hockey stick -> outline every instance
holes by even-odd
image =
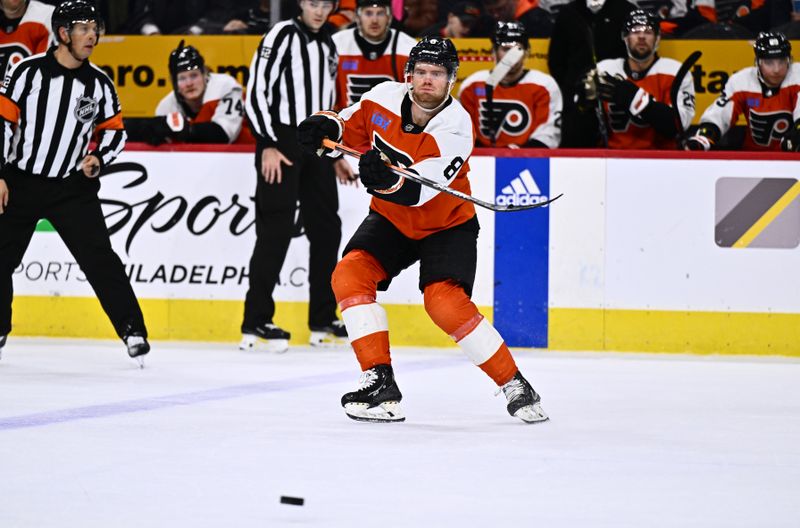
[[[414,173],[410,171],[394,165],[388,165],[389,169],[397,175],[420,184],[444,193],[451,195],[479,206],[497,212],[513,212],[537,208],[545,206],[560,198],[564,193],[560,194],[554,198],[534,204],[520,205],[511,204],[505,205],[501,205],[484,201]],[[355,150],[326,138],[323,141],[323,147],[333,150],[358,159],[362,154]]]
[[[676,120],[679,128],[677,138],[678,148],[681,149],[683,140],[684,132],[680,114],[678,100],[680,87],[685,77],[703,54],[698,50],[691,53],[681,65],[673,80],[670,90],[670,97]]]

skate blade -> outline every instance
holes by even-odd
[[[355,403],[348,403],[343,406],[348,417],[356,421],[385,423],[405,421],[405,417],[400,406],[399,402],[386,402],[370,408],[367,404]]]
[[[517,410],[514,416],[527,423],[537,423],[549,420],[549,418],[542,409],[540,404],[538,403],[532,405],[523,407]]]
[[[349,340],[346,338],[338,337],[327,332],[323,332],[311,331],[310,341],[310,345],[314,347],[327,348],[335,348],[344,347],[349,345]]]
[[[244,335],[238,347],[240,351],[249,351],[268,352],[281,354],[287,352],[289,347],[289,341],[284,339],[275,339],[265,340],[253,335]]]
[[[145,368],[144,358],[144,355],[140,355],[142,356],[138,356],[131,358],[135,360],[141,370]]]

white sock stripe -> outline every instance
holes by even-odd
[[[476,366],[482,364],[493,356],[503,343],[503,339],[499,333],[485,317],[475,328],[475,329],[457,343],[465,354]]]
[[[381,331],[388,331],[388,319],[385,310],[377,303],[370,303],[353,306],[342,311],[342,317],[346,326],[350,343],[362,337]]]

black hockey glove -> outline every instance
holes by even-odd
[[[188,134],[189,124],[182,114],[174,112],[165,116],[159,116],[155,117],[150,121],[145,139],[146,142],[154,146],[160,145],[164,143],[169,139],[174,139],[183,141],[183,137]]]
[[[694,135],[690,137],[686,140],[684,150],[701,151],[708,151],[718,142],[721,136],[721,131],[717,126],[711,123],[701,123]]]
[[[373,148],[361,156],[359,163],[359,174],[361,182],[367,189],[374,190],[383,190],[388,189],[395,185],[399,180],[399,176],[393,173],[389,168],[387,164],[388,161],[382,153],[378,150]]]
[[[604,72],[598,76],[597,92],[599,96],[603,101],[612,102],[617,106],[627,111],[630,107],[636,95],[640,88],[630,81]]]
[[[326,154],[332,151],[324,148],[322,153],[318,153],[321,148],[323,139],[327,138],[339,142],[341,131],[335,117],[328,117],[322,114],[313,114],[301,122],[298,126],[298,142],[303,150],[309,153],[318,154]]]
[[[799,118],[781,140],[781,147],[783,151],[790,152],[800,152],[800,120]]]

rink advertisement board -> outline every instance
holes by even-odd
[[[549,206],[528,211],[495,215],[495,255],[494,320],[495,326],[510,346],[547,348],[548,342],[548,280]],[[495,203],[525,205],[546,201],[550,196],[550,158],[498,158],[496,162],[495,179]]]
[[[758,158],[725,154],[685,154],[608,158],[600,150],[583,153],[556,152],[550,157],[471,157],[470,181],[474,195],[486,201],[533,200],[565,194],[551,206],[526,212],[494,213],[477,207],[481,227],[474,301],[496,324],[510,345],[567,350],[585,349],[800,355],[800,243],[800,159],[778,153]],[[154,339],[236,340],[254,237],[253,193],[256,181],[251,153],[127,150],[113,172],[103,177],[101,194],[113,244],[141,301]],[[59,335],[109,337],[114,335],[81,271],[56,234],[43,222],[15,274],[14,334],[19,335]],[[453,342],[429,321],[417,285],[418,265],[404,271],[378,300],[387,307],[393,344],[451,346]],[[306,316],[308,247],[299,219],[275,295],[278,305],[276,321],[289,327],[300,342],[307,338]],[[344,244],[367,213],[368,198],[362,187],[339,187]]]

